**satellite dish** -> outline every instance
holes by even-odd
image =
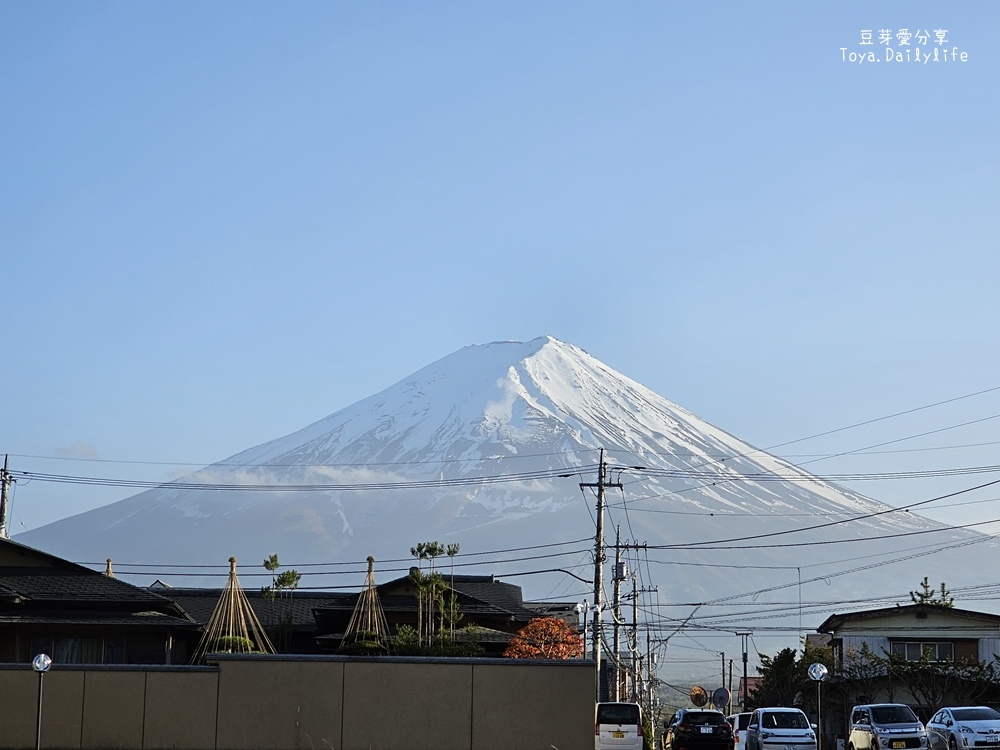
[[[702,707],[706,705],[708,701],[708,695],[704,688],[696,685],[697,686],[692,687],[689,693],[690,700],[695,706]]]
[[[712,704],[718,709],[722,709],[729,705],[731,694],[729,690],[724,687],[720,687],[713,692],[711,699]]]

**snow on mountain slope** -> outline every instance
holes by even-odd
[[[696,601],[764,588],[793,571],[832,575],[864,556],[879,565],[877,579],[834,580],[842,591],[908,591],[926,574],[938,581],[936,570],[970,570],[977,545],[927,557],[927,567],[883,564],[917,544],[899,533],[929,531],[926,544],[954,544],[976,538],[971,533],[945,529],[912,513],[891,513],[880,503],[809,476],[784,461],[756,449],[608,367],[578,348],[546,336],[527,342],[502,342],[466,347],[422,369],[394,385],[291,434],[249,449],[203,469],[186,481],[247,486],[242,490],[179,489],[165,486],[17,536],[17,540],[78,561],[100,561],[109,556],[124,563],[222,564],[231,554],[255,562],[274,552],[290,565],[360,561],[370,554],[405,571],[407,552],[415,543],[434,539],[461,543],[463,554],[575,541],[570,555],[537,561],[519,560],[531,553],[482,555],[493,571],[501,575],[557,567],[587,578],[594,531],[594,497],[581,493],[580,482],[594,482],[601,448],[624,490],[609,491],[607,529],[653,547],[699,542],[707,548],[649,551],[650,570],[662,572],[662,589],[672,601]],[[787,541],[809,546],[774,547],[759,539],[743,544],[724,541],[788,531]],[[454,484],[399,488],[384,484],[465,479]],[[476,478],[513,476],[520,480],[473,483]],[[530,593],[533,578],[518,579]],[[260,485],[287,487],[263,492]],[[796,478],[774,482],[775,474]]]

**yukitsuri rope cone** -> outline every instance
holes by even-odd
[[[229,558],[230,570],[227,583],[191,660],[192,664],[202,663],[206,654],[213,652],[244,653],[276,653],[274,649],[243,590],[238,581],[236,570],[236,557]]]
[[[374,558],[368,555],[368,569],[365,586],[359,598],[347,627],[340,650],[355,653],[389,653],[389,631],[386,619],[379,600],[373,572]]]

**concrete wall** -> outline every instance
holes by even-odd
[[[548,662],[493,659],[374,659],[335,657],[226,656],[210,667],[53,667],[42,679],[41,747],[50,750],[398,750],[589,750],[593,743],[594,665],[590,660]],[[39,678],[27,665],[0,665],[0,750],[35,748]]]

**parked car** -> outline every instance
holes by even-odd
[[[745,731],[745,750],[817,750],[817,742],[815,728],[800,709],[780,707],[756,708],[752,713]]]
[[[964,750],[974,748],[1000,747],[1000,713],[993,709],[983,706],[973,707],[953,707],[941,708],[926,724],[928,744],[932,750]]]
[[[868,704],[855,706],[852,710],[850,731],[848,739],[848,750],[912,750],[918,748],[926,748],[928,743],[926,731],[910,707],[904,704]]]
[[[595,750],[642,750],[644,745],[643,723],[641,707],[637,703],[621,702],[602,702],[595,705]]]
[[[752,713],[750,712],[741,712],[727,717],[733,731],[734,746],[734,750],[745,750],[745,731],[749,723]]]
[[[708,709],[680,709],[668,720],[664,722],[664,733],[661,746],[662,750],[733,750],[733,733],[732,728],[726,717],[721,711]]]

